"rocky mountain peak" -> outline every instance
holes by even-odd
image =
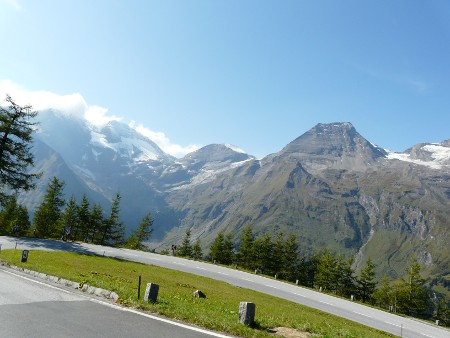
[[[195,151],[188,154],[182,158],[182,162],[191,164],[191,165],[195,164],[200,165],[213,162],[230,163],[239,162],[247,160],[253,158],[253,157],[241,151],[238,151],[236,147],[231,146],[222,144],[212,144],[203,147]]]
[[[382,149],[377,147],[372,144],[359,134],[351,123],[347,122],[340,123],[318,124],[314,127],[287,145],[281,152],[287,155],[296,157],[301,160],[307,158],[309,162],[319,164],[323,168],[350,169],[358,170],[363,169],[377,160],[386,156],[386,152]]]

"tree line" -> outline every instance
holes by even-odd
[[[375,266],[372,260],[368,258],[363,268],[356,274],[353,258],[346,258],[340,254],[335,254],[327,249],[320,250],[308,257],[301,255],[296,235],[291,235],[286,238],[280,231],[275,237],[268,234],[260,236],[255,236],[250,224],[241,231],[237,246],[232,233],[225,234],[219,231],[210,247],[208,257],[203,257],[199,252],[194,256],[192,247],[199,246],[199,239],[191,246],[191,230],[188,229],[180,247],[174,250],[174,255],[196,259],[204,258],[212,262],[244,269],[293,282],[299,285],[317,289],[321,291],[356,300],[383,308],[387,310],[425,319],[439,320],[441,325],[450,325],[449,299],[444,296],[431,291],[421,276],[421,267],[417,260],[413,259],[404,273],[403,278],[392,281],[386,276],[380,281],[376,280]]]
[[[63,190],[65,183],[54,176],[49,183],[41,204],[36,208],[32,223],[30,222],[27,209],[18,203],[15,196],[10,197],[4,208],[0,212],[0,235],[26,236],[88,242],[96,244],[114,246],[124,246],[134,249],[145,249],[144,242],[149,239],[152,231],[153,219],[150,213],[144,217],[137,228],[129,237],[125,238],[125,226],[120,220],[120,204],[121,196],[118,192],[112,201],[110,210],[106,215],[100,203],[91,203],[85,193],[78,204],[73,195],[67,202],[64,198]]]

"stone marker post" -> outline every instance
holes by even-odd
[[[159,290],[159,285],[152,283],[148,283],[146,289],[144,299],[149,302],[156,302]]]
[[[240,302],[239,311],[239,323],[250,326],[253,325],[256,310],[256,306],[254,303],[248,302]]]

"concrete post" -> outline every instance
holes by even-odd
[[[295,284],[298,285],[299,285],[299,280],[297,279]]]
[[[254,303],[248,302],[240,302],[239,311],[239,323],[250,326],[252,326],[254,322],[254,319],[256,311],[256,306]]]
[[[144,299],[149,302],[156,302],[157,300],[159,289],[159,285],[152,283],[148,283],[146,289]]]

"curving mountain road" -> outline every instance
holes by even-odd
[[[234,285],[254,290],[285,299],[330,313],[398,336],[416,338],[450,338],[450,331],[444,328],[417,320],[403,317],[368,307],[363,305],[283,282],[245,272],[201,262],[193,261],[171,256],[167,256],[125,249],[114,248],[82,243],[69,243],[58,241],[6,237],[0,236],[0,249],[7,249],[12,248],[34,250],[47,250],[81,252],[119,258],[169,268],[224,281]]]
[[[153,337],[157,338],[186,337],[195,338],[218,337],[225,338],[229,336],[180,323],[117,306],[75,290],[53,285],[30,278],[16,271],[0,267],[0,337],[74,337]]]

